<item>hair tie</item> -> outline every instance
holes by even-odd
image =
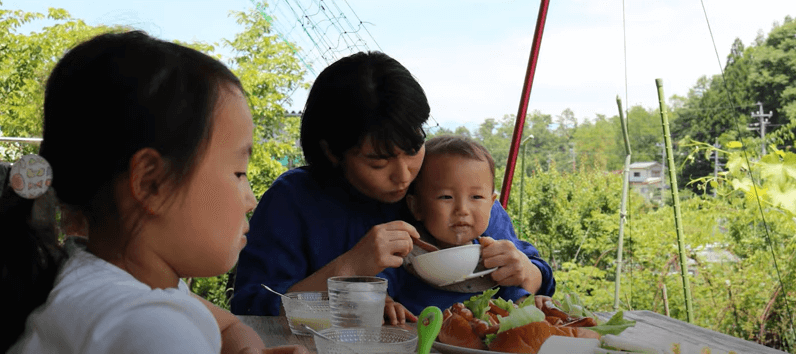
[[[12,189],[21,197],[27,199],[35,199],[45,194],[48,190],[52,182],[53,175],[51,166],[45,159],[40,156],[33,154],[25,155],[12,165],[9,177],[9,182]]]

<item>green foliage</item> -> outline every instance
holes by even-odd
[[[724,75],[700,78],[692,90],[672,112],[677,118],[676,124],[671,125],[674,138],[686,142],[691,140],[712,143],[717,139],[722,145],[730,141],[741,141],[753,151],[760,150],[761,144],[775,143],[778,147],[792,146],[796,137],[796,65],[796,22],[787,16],[782,24],[776,24],[766,38],[762,36],[747,48],[738,38],[733,44],[724,69]],[[710,175],[713,171],[712,161],[707,158],[697,155],[680,171],[678,180],[682,189],[688,181]],[[762,103],[765,111],[774,113],[769,121],[772,125],[767,128],[766,141],[762,141],[759,132],[745,129],[746,123],[760,123],[756,118],[752,118],[750,112],[758,110],[757,102]],[[700,194],[706,190],[692,189]],[[694,189],[698,185],[690,184]],[[678,158],[678,163],[684,162]]]
[[[192,278],[190,286],[192,292],[207,300],[217,306],[226,310],[230,310],[229,299],[232,293],[232,288],[227,287],[229,276],[227,273],[219,276],[206,278]]]
[[[253,8],[243,12],[231,12],[237,22],[246,28],[231,40],[225,40],[224,44],[233,50],[233,56],[229,61],[234,72],[240,79],[246,92],[255,125],[255,143],[249,165],[248,174],[254,194],[259,198],[276,178],[287,169],[277,161],[283,158],[300,161],[302,156],[298,144],[300,121],[298,117],[287,117],[284,106],[292,92],[301,87],[308,87],[306,83],[301,82],[304,72],[300,66],[300,62],[289,45],[273,34],[269,23]]]
[[[792,288],[787,297],[776,296],[779,282],[771,250],[766,241],[763,219],[756,203],[752,203],[742,191],[730,192],[731,182],[719,181],[720,198],[706,198],[692,193],[682,197],[681,207],[696,325],[787,351],[789,318],[784,306],[786,299],[792,310],[795,304]],[[566,293],[578,294],[587,308],[593,311],[613,311],[618,229],[622,176],[582,165],[575,173],[563,173],[554,168],[546,170],[535,164],[532,175],[525,179],[524,195],[519,194],[520,175],[516,176],[508,209],[513,221],[524,220],[522,225],[516,225],[521,238],[533,243],[553,268],[558,285],[557,298]],[[620,309],[664,312],[663,288],[665,284],[670,316],[686,320],[684,293],[680,273],[673,207],[646,204],[641,196],[631,191],[628,197],[628,223],[625,227],[624,260],[620,296]],[[763,212],[784,284],[794,284],[796,244],[793,239],[796,229],[792,214],[768,201]],[[792,181],[790,166],[775,166],[762,175],[770,176],[765,181],[782,181],[784,174]],[[518,204],[525,203],[520,217]],[[782,161],[793,161],[786,154]],[[759,164],[773,164],[766,159]]]
[[[285,169],[277,160],[286,157],[301,164],[301,152],[297,144],[299,133],[299,118],[286,116],[283,106],[292,92],[300,87],[308,87],[301,81],[304,73],[288,45],[272,34],[269,24],[254,10],[231,13],[246,30],[223,43],[234,51],[228,62],[232,70],[241,79],[255,123],[254,145],[248,172],[253,191],[258,198]],[[26,137],[41,136],[44,85],[51,69],[67,49],[100,33],[127,30],[121,27],[89,26],[81,20],[72,18],[66,10],[50,8],[46,14],[0,9],[0,129],[5,136]],[[215,277],[194,279],[191,288],[196,293],[222,308],[229,309],[227,293],[228,274]],[[0,160],[13,161],[24,153],[36,153],[38,147],[34,145],[4,143],[0,148]],[[16,31],[20,26],[41,19],[55,20],[55,24],[29,34],[21,34]],[[196,49],[222,60],[221,55],[214,53],[217,43],[175,42]]]
[[[84,21],[72,18],[68,12],[62,9],[50,8],[46,14],[42,13],[0,9],[0,130],[4,136],[23,137],[40,137],[42,130],[42,120],[44,89],[44,83],[52,68],[64,52],[78,43],[100,33],[122,29],[99,26],[88,26]],[[12,143],[4,145],[0,152],[0,160],[14,161],[24,154],[35,153],[39,148],[34,145]],[[54,20],[55,24],[45,27],[41,31],[28,34],[17,33],[22,25],[45,19]]]

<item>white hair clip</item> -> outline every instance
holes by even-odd
[[[20,196],[27,199],[34,199],[46,193],[52,181],[53,175],[51,166],[45,159],[40,156],[33,154],[25,155],[12,165],[9,178],[10,184],[13,190]]]

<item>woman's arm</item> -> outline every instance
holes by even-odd
[[[419,237],[413,226],[401,221],[397,221],[374,225],[384,219],[382,211],[362,207],[350,202],[341,190],[330,192],[319,187],[305,170],[298,169],[287,172],[276,181],[263,196],[251,219],[247,245],[240,254],[231,306],[233,314],[260,315],[279,315],[281,299],[265,290],[259,284],[265,284],[277,291],[284,293],[291,291],[325,291],[327,279],[333,276],[356,275],[375,275],[388,267],[398,267],[403,263],[402,258],[412,249],[412,237]]]
[[[321,268],[310,276],[290,287],[289,291],[325,291],[327,278],[335,276],[362,275],[372,276],[377,274],[389,267],[393,268],[400,267],[403,263],[403,258],[411,251],[413,244],[412,238],[419,239],[419,234],[413,226],[403,221],[395,221],[374,226],[352,249],[344,253],[325,266]]]

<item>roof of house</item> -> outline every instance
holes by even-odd
[[[651,162],[635,162],[630,164],[628,168],[632,168],[643,169],[651,167],[655,165],[660,165],[660,163],[653,161]]]

